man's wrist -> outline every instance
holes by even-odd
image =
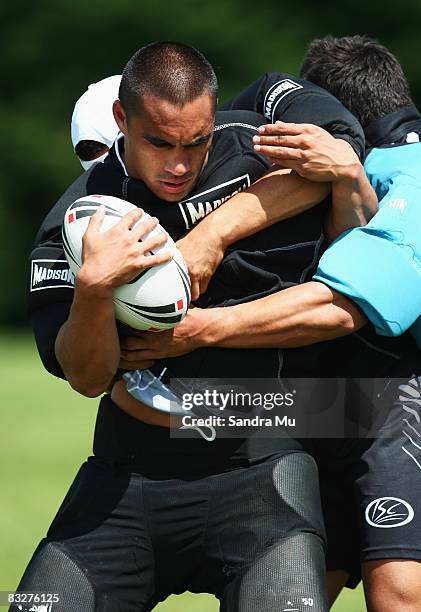
[[[215,249],[219,250],[223,255],[228,246],[229,246],[236,241],[236,237],[232,235],[233,228],[231,226],[227,221],[226,217],[220,215],[218,210],[207,216],[200,224],[195,227],[200,231],[205,232],[206,240],[211,242]]]
[[[88,270],[82,266],[75,278],[75,289],[80,297],[82,295],[90,299],[108,300],[112,299],[113,291],[113,287],[108,284],[98,282],[97,277]]]
[[[341,167],[336,179],[332,182],[339,184],[349,187],[349,186],[359,182],[362,177],[364,173],[364,169],[360,162],[356,160],[354,163],[347,164],[346,166]]]
[[[347,141],[337,137],[336,142],[342,151],[343,157],[343,163],[339,163],[336,169],[335,176],[332,180],[332,183],[342,183],[348,187],[356,181],[359,181],[364,171],[363,167],[357,155],[351,145]]]
[[[191,311],[195,321],[194,330],[190,336],[191,350],[194,350],[200,348],[210,348],[216,346],[223,340],[224,331],[224,323],[225,319],[224,315],[225,309],[222,307],[205,309],[195,308]]]

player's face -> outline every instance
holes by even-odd
[[[153,193],[163,200],[173,202],[181,200],[191,191],[205,163],[211,142],[214,124],[214,101],[210,93],[204,93],[193,101],[181,107],[177,106],[149,94],[144,96],[140,111],[127,117],[119,101],[114,103],[114,114],[120,129],[125,137],[125,146],[124,159],[129,175],[142,180]]]

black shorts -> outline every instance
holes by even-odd
[[[315,456],[320,474],[321,492],[328,542],[328,569],[344,569],[350,573],[351,578],[348,586],[356,586],[360,577],[360,564],[364,561],[395,558],[421,560],[421,377],[414,376],[408,381],[391,381],[385,400],[390,409],[380,424],[378,437],[370,439],[320,440],[315,443]]]
[[[294,452],[244,468],[198,478],[153,479],[108,465],[93,457],[82,466],[47,534],[35,553],[18,589],[59,593],[62,604],[53,609],[62,612],[72,610],[122,612],[150,610],[170,594],[187,591],[214,593],[221,601],[221,609],[227,611],[282,610],[292,603],[301,611],[304,599],[313,610],[324,612],[328,609],[325,596],[324,538],[315,461],[305,452]]]

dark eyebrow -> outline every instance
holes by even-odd
[[[161,146],[167,146],[172,147],[175,146],[164,139],[155,136],[149,135],[145,135],[144,138],[149,142],[154,145]],[[191,143],[186,144],[182,146],[188,147],[192,147],[197,146],[204,143],[208,141],[212,135],[212,132],[194,139]]]
[[[158,137],[147,135],[144,136],[145,140],[146,140],[152,144],[159,145],[173,146],[168,142]]]
[[[208,141],[210,138],[212,134],[212,132],[211,132],[207,134],[199,137],[195,139],[190,143],[184,146],[188,147],[192,146],[196,146],[204,143]]]

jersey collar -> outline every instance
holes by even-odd
[[[366,142],[367,148],[377,147],[384,144],[390,144],[400,142],[410,131],[421,132],[421,116],[417,109],[413,104],[402,108],[395,112],[387,115],[371,123],[365,128]]]
[[[122,151],[124,151],[124,135],[122,134],[115,140],[114,145],[114,149],[117,160],[121,167],[123,171],[125,176],[127,177],[129,176],[122,156]]]

